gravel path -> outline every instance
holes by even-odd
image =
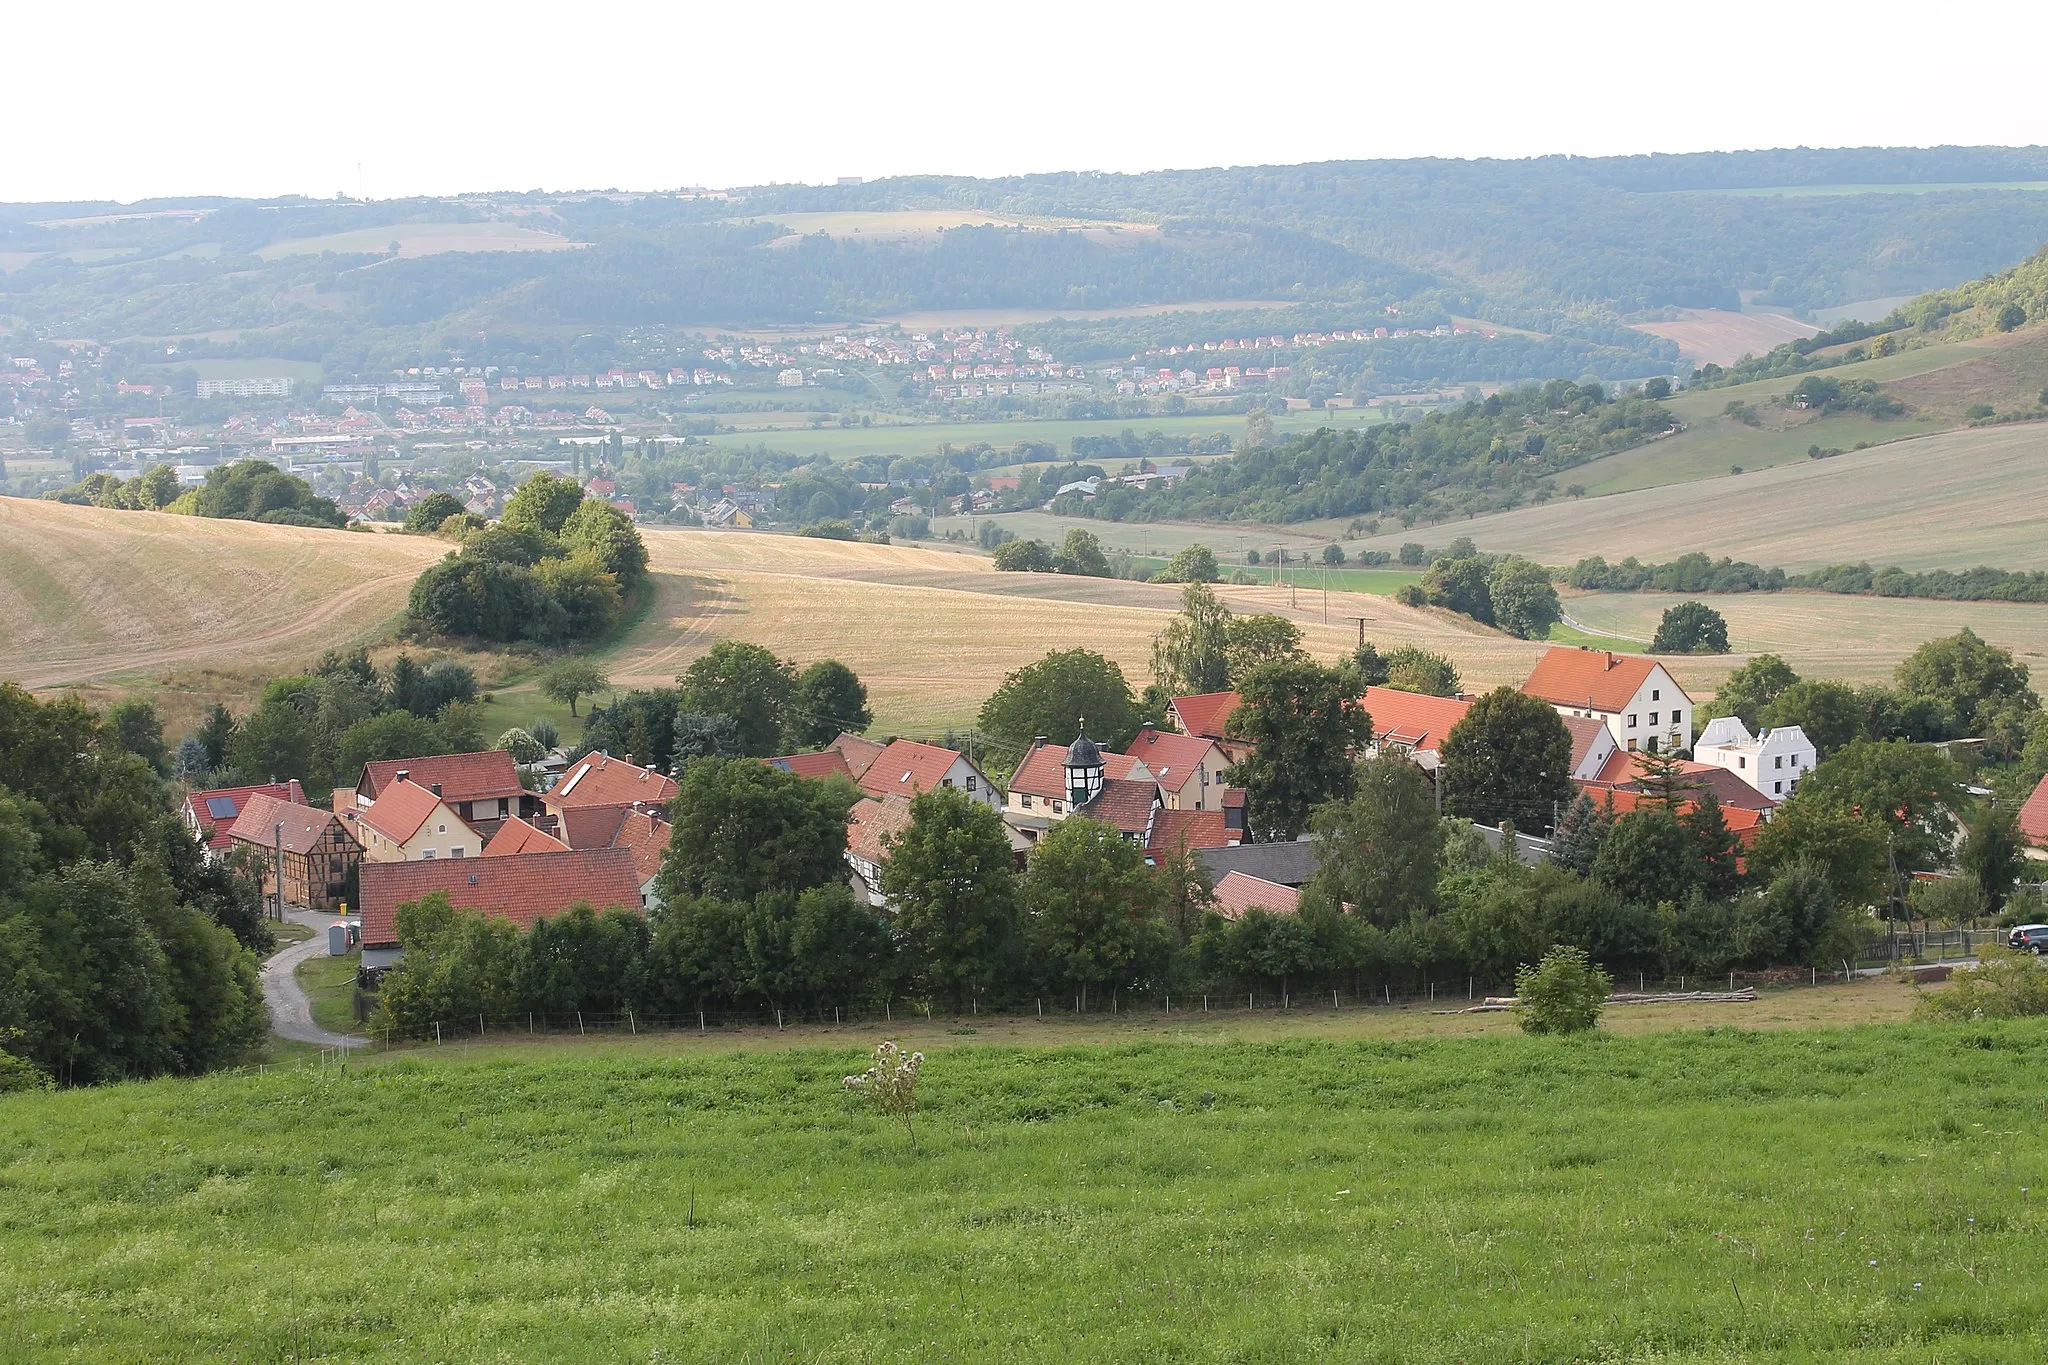
[[[310,999],[295,977],[298,965],[327,952],[327,929],[337,917],[296,909],[287,909],[287,920],[314,928],[313,938],[281,949],[261,966],[261,983],[274,1032],[283,1038],[328,1047],[356,1048],[368,1045],[365,1038],[332,1033],[313,1024]]]

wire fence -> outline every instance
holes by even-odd
[[[968,1029],[980,1023],[1145,1021],[1257,1015],[1306,1015],[1423,1008],[1452,1013],[1484,1004],[1508,989],[1470,976],[1420,983],[1201,993],[1112,994],[1100,1002],[1073,996],[971,1002],[959,1013],[938,1002],[897,1000],[876,1003],[692,1010],[681,1013],[573,1011],[466,1015],[437,1020],[418,1029],[371,1028],[365,1042],[376,1051],[570,1037],[625,1037],[767,1031],[859,1029],[908,1024]],[[1616,993],[1690,995],[1738,991],[1748,988],[1791,989],[1866,982],[1878,975],[1859,958],[1831,971],[1809,968],[1662,977],[1639,971],[1615,973]]]

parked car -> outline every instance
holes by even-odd
[[[2009,948],[2030,951],[2038,955],[2048,953],[2048,925],[2038,924],[2028,924],[2014,927],[2008,937]]]

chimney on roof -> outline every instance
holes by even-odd
[[[1605,664],[1605,669],[1611,669],[1617,665],[1619,660],[1609,651],[1606,655]]]
[[[430,784],[430,790],[437,799],[442,795],[442,785],[437,782]]]
[[[408,780],[410,776],[409,768],[396,771],[394,780],[402,782]]]

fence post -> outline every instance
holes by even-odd
[[[441,1034],[441,1025],[438,1019],[435,1023],[436,1045],[440,1045],[442,1041]]]
[[[484,1014],[480,1013],[479,1018],[479,1036],[481,1041],[485,1036],[486,1030]]]
[[[584,1020],[580,1010],[576,1011],[579,1032],[579,1036],[583,1036],[585,1032]]]
[[[1166,993],[1164,999],[1164,1012],[1170,1015],[1170,993]]]
[[[1253,1009],[1252,994],[1248,991],[1247,998],[1247,1011],[1249,1012]]]
[[[782,1010],[778,1008],[775,1012],[776,1016],[778,1030],[783,1029],[783,1019]]]
[[[1387,1005],[1391,1006],[1391,996],[1390,983],[1383,983],[1383,990]]]
[[[1038,1017],[1043,1017],[1043,1001],[1042,997],[1037,997],[1035,1001],[1036,1005],[1036,1013]]]
[[[1339,1008],[1338,999],[1339,992],[1333,988],[1332,995],[1332,1004],[1333,1010]]]
[[[629,1008],[628,1012],[629,1026],[629,1032],[637,1036],[637,1027],[633,1012]]]
[[[706,1032],[705,1017],[704,1012],[700,1009],[698,1012],[699,1016],[700,1034]]]
[[[841,1023],[841,1011],[839,1006],[834,1006],[835,1018],[835,1027]]]

